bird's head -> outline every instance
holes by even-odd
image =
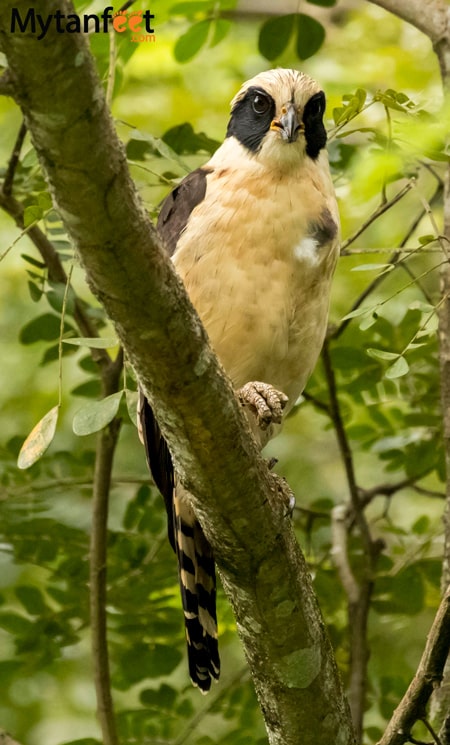
[[[323,122],[323,116],[325,109],[325,96],[318,83],[305,74],[294,70],[280,68],[260,73],[245,83],[231,102],[231,116],[227,131],[227,137],[234,137],[254,157],[262,164],[285,166],[289,164],[295,165],[306,157],[316,160],[326,143],[326,132]]]

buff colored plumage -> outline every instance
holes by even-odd
[[[325,100],[319,85],[306,75],[293,70],[278,69],[264,72],[245,83],[233,100],[226,140],[205,166],[189,175],[165,200],[157,226],[214,347],[246,410],[261,448],[280,427],[282,419],[297,401],[316,363],[326,331],[331,281],[339,251],[339,217],[325,149],[326,135],[323,123]],[[165,498],[171,543],[178,556],[180,582],[186,626],[190,676],[204,693],[219,675],[220,665],[217,644],[214,562],[212,553],[181,484],[177,484],[170,455],[148,403],[142,396],[140,421],[152,475]]]

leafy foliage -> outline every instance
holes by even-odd
[[[118,389],[101,399],[101,365],[116,358],[116,339],[102,311],[89,294],[78,267],[67,285],[29,239],[20,259],[16,258],[8,289],[14,354],[18,380],[4,380],[10,403],[3,416],[12,422],[0,444],[2,559],[0,634],[5,652],[0,663],[2,688],[1,717],[16,737],[31,744],[91,745],[98,744],[88,647],[89,626],[88,567],[91,486],[96,457],[95,432],[119,418],[125,422],[112,479],[110,528],[108,535],[108,627],[112,677],[121,742],[154,742],[235,745],[267,742],[254,695],[236,638],[230,609],[219,596],[220,639],[225,671],[222,681],[204,704],[186,680],[183,632],[174,559],[167,543],[164,508],[148,479],[133,425],[137,385],[126,363]],[[333,556],[333,507],[348,500],[347,466],[335,443],[339,412],[369,531],[381,548],[374,569],[368,641],[369,647],[366,741],[375,743],[414,673],[432,613],[438,602],[441,563],[440,522],[445,475],[438,379],[437,316],[439,305],[437,274],[444,257],[435,215],[442,188],[442,165],[448,156],[440,123],[411,90],[394,90],[381,80],[369,89],[345,85],[340,78],[330,82],[330,158],[340,199],[345,242],[336,288],[326,356],[309,383],[304,401],[286,425],[286,433],[269,447],[299,498],[293,521],[307,554],[315,586],[345,681],[351,678],[350,640],[346,597]],[[199,118],[196,106],[185,102],[187,86],[173,86],[173,104],[158,90],[146,127],[127,108],[126,91],[139,93],[139,76],[127,78],[127,69],[138,70],[137,58],[148,53],[120,37],[113,90],[119,108],[123,86],[126,151],[149,211],[155,215],[158,201],[184,174],[216,150],[219,135]],[[167,79],[227,47],[254,52],[254,37],[235,40],[239,25],[231,20],[234,1],[177,2],[167,9],[167,35],[174,23],[173,55],[184,68],[172,67]],[[22,228],[38,226],[68,276],[74,253],[48,195],[33,149],[25,142],[14,173],[14,195],[22,209]],[[326,26],[305,12],[269,18],[259,26],[258,51],[267,60],[296,65],[298,59],[310,60],[324,42]],[[352,523],[348,532],[348,557],[357,582],[364,583],[367,557],[364,542]],[[101,75],[107,79],[110,49],[107,35],[93,35],[92,46]],[[169,108],[165,130],[158,137],[152,127],[154,108]],[[246,70],[233,53],[223,64],[241,80]],[[49,725],[58,706],[65,716],[56,734]],[[312,6],[332,7],[335,0],[307,0]],[[373,21],[358,21],[367,37]],[[54,406],[62,378],[62,406]],[[89,701],[77,691],[89,687]],[[7,123],[12,115],[7,108],[1,114]]]

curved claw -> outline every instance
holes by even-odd
[[[269,384],[258,381],[253,381],[244,385],[238,392],[238,396],[243,406],[248,406],[254,410],[256,414],[258,426],[265,431],[271,423],[279,424],[282,421],[283,411],[288,401],[288,397],[283,392],[279,391]]]

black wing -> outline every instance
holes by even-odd
[[[153,479],[164,499],[168,520],[168,536],[173,549],[176,551],[174,531],[173,498],[174,480],[174,472],[172,460],[169,450],[150,405],[145,396],[141,393],[139,412],[141,426],[148,463]],[[200,168],[191,173],[167,196],[162,205],[157,225],[157,229],[171,257],[174,254],[180,235],[186,226],[192,211],[204,198],[206,191],[206,177],[212,169]]]
[[[148,465],[154,481],[164,500],[168,521],[168,535],[172,548],[176,551],[174,528],[173,499],[174,479],[174,471],[170,452],[148,401],[140,389],[139,415],[142,435],[146,453]]]

